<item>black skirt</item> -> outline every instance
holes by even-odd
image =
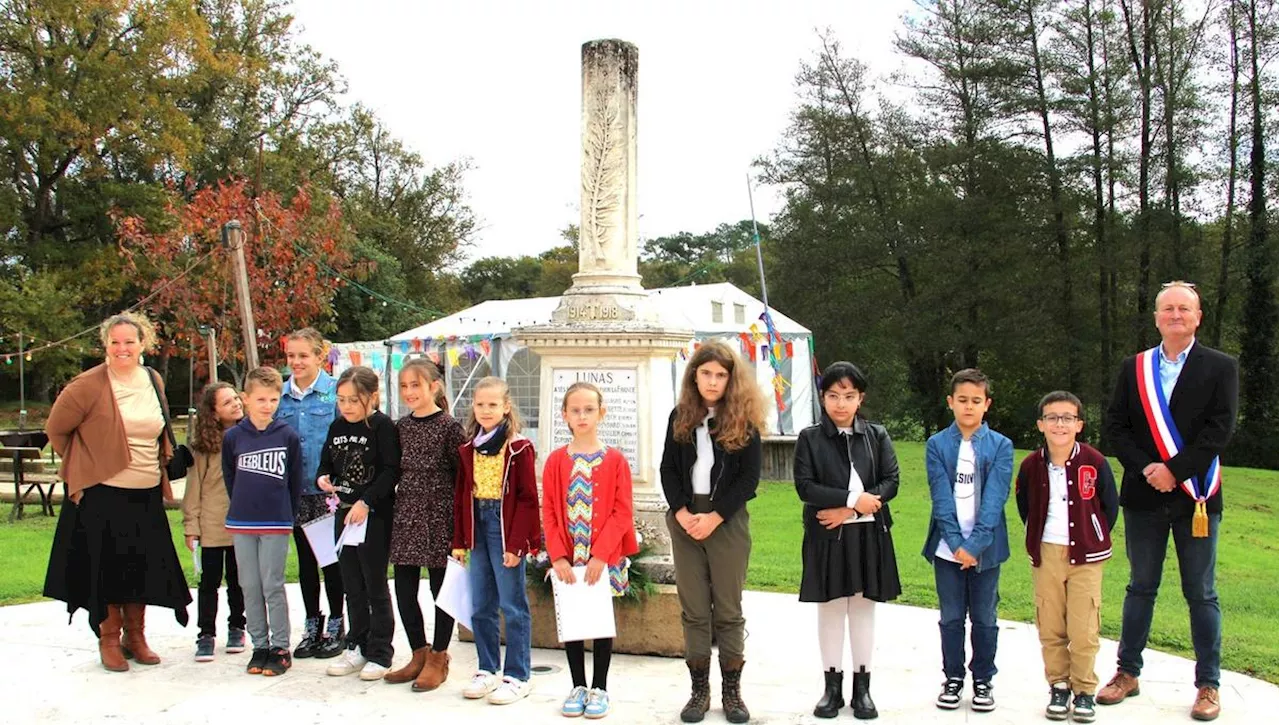
[[[185,627],[188,621],[187,607],[192,597],[175,549],[159,486],[147,489],[126,489],[100,484],[84,489],[79,506],[64,498],[52,545],[43,594],[47,597],[65,602],[70,617],[81,607],[88,612],[90,629],[98,636],[100,623],[105,619],[107,604],[140,603],[174,609],[177,621]]]
[[[802,548],[802,578],[799,599],[804,602],[824,602],[861,593],[867,599],[882,602],[893,600],[902,593],[891,533],[887,530],[883,530],[879,521],[842,525],[838,537],[832,536],[825,530],[816,534],[806,525]]]

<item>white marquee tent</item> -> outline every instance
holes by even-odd
[[[487,301],[393,336],[390,340],[335,344],[330,356],[335,375],[354,364],[365,364],[375,369],[384,380],[393,375],[407,357],[426,354],[441,362],[446,371],[446,390],[457,416],[462,416],[470,405],[470,391],[478,378],[492,374],[506,379],[528,428],[536,429],[539,423],[539,356],[516,342],[512,330],[522,326],[550,322],[561,297]],[[772,382],[774,375],[764,344],[763,303],[730,283],[722,283],[649,290],[663,320],[696,331],[692,343],[672,361],[672,385],[676,387],[695,344],[708,339],[724,339],[754,361],[757,379],[770,404],[768,427],[771,434],[794,434],[815,421],[817,409],[813,375],[811,331],[775,309],[770,311],[780,342],[784,410],[779,414]],[[382,408],[394,417],[402,415],[394,385],[383,387]]]

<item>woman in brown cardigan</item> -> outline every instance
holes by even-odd
[[[90,627],[98,637],[101,662],[108,671],[127,671],[130,656],[140,664],[156,664],[161,661],[145,640],[145,605],[150,604],[174,609],[178,622],[185,626],[191,596],[174,546],[163,504],[173,496],[163,468],[173,452],[165,434],[164,395],[160,377],[140,364],[141,354],[154,343],[154,330],[144,316],[125,312],[105,320],[99,331],[106,353],[106,362],[75,377],[55,400],[45,427],[52,446],[63,459],[59,474],[65,482],[65,496],[53,541],[43,595],[66,602],[69,616],[82,607],[88,612]]]

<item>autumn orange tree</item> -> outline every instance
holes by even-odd
[[[245,252],[260,360],[265,364],[278,363],[283,357],[280,339],[290,331],[305,326],[322,326],[331,318],[333,297],[349,265],[348,234],[337,203],[304,184],[286,201],[270,190],[254,197],[249,183],[243,179],[229,179],[184,195],[173,190],[163,228],[131,215],[116,218],[119,247],[127,271],[143,295],[155,294],[142,309],[156,322],[160,337],[158,354],[187,356],[194,346],[200,361],[209,360],[198,328],[206,325],[218,330],[218,360],[240,380],[244,355],[229,252],[222,247],[221,232],[224,222],[239,219],[245,231]]]

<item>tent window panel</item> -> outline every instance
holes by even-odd
[[[490,367],[488,361],[480,356],[470,359],[465,356],[460,356],[458,365],[449,369],[449,398],[452,403],[456,398],[456,404],[451,412],[459,421],[465,421],[470,413],[473,399],[475,385],[483,378],[490,374]]]
[[[736,303],[734,303],[734,320],[735,324],[745,324],[745,305]]]
[[[723,303],[716,301],[711,301],[711,312],[712,322],[717,323],[723,323]]]
[[[528,348],[521,348],[513,356],[507,366],[505,378],[515,403],[527,429],[537,430],[539,423],[540,356]]]

